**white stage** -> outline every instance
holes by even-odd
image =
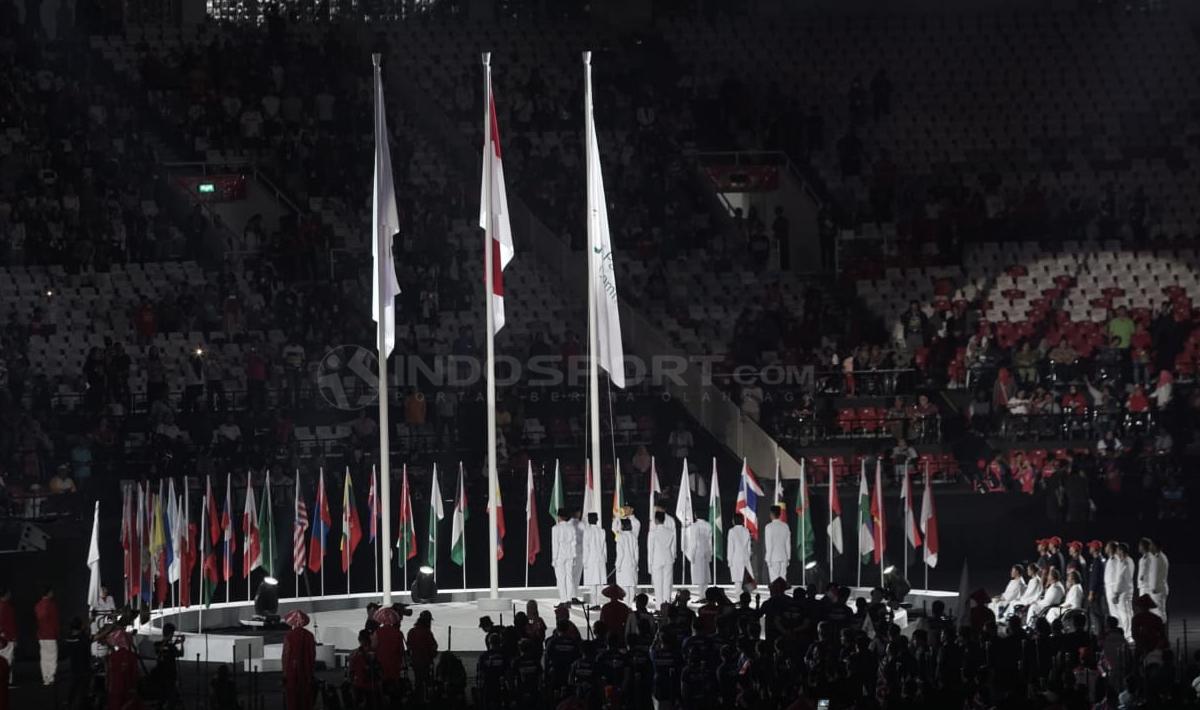
[[[278,669],[280,644],[265,644],[262,636],[246,633],[227,633],[253,614],[253,601],[242,601],[215,604],[201,611],[199,607],[184,609],[168,608],[152,612],[150,622],[138,628],[139,634],[151,638],[160,636],[162,623],[173,622],[183,636],[185,659],[216,663],[242,663],[245,667],[269,671]],[[478,626],[479,618],[486,614],[498,623],[511,623],[513,613],[523,610],[528,599],[537,601],[540,613],[549,627],[553,625],[556,589],[552,587],[520,587],[499,589],[500,604],[505,605],[506,611],[486,612],[480,610],[480,601],[488,599],[489,589],[446,590],[438,594],[439,601],[431,604],[412,604],[409,592],[393,592],[393,600],[412,605],[413,616],[403,620],[403,628],[408,629],[422,610],[429,610],[433,615],[432,629],[440,650],[484,651],[484,637]],[[367,603],[381,600],[380,593],[369,593],[281,599],[278,607],[281,615],[293,609],[303,609],[313,618],[310,627],[319,644],[317,659],[333,666],[336,652],[351,651],[357,647],[357,635],[365,624]],[[958,596],[957,592],[934,590],[913,590],[905,600],[914,608],[921,608],[939,599],[952,606]],[[582,608],[576,606],[571,609],[572,618],[582,629],[589,619]],[[869,596],[870,587],[852,588],[851,607],[855,599]],[[894,621],[903,628],[908,627],[908,613],[898,608]],[[725,586],[728,596],[735,598],[733,587]],[[764,600],[769,593],[760,587]],[[200,632],[200,627],[217,631]]]

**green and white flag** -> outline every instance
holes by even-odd
[[[552,520],[557,521],[560,509],[564,506],[563,497],[563,492],[560,474],[559,462],[556,459],[553,488],[549,500],[549,512]]]
[[[426,564],[437,572],[437,554],[438,524],[444,517],[444,510],[442,496],[440,490],[436,463],[433,464],[429,514],[428,519],[428,536],[426,558]]]
[[[716,457],[713,461],[712,476],[710,487],[709,514],[709,522],[712,528],[714,537],[713,551],[714,559],[725,560],[725,536],[719,486]]]
[[[795,535],[795,550],[798,557],[803,564],[815,557],[815,535],[812,520],[811,502],[807,482],[805,459],[801,459],[801,471],[800,484],[796,496],[794,510],[798,518]]]
[[[452,561],[459,566],[463,566],[465,562],[465,523],[468,517],[464,475],[461,461],[459,465],[460,472],[455,506],[453,514],[452,537],[452,543],[450,555]]]
[[[870,498],[866,479],[865,460],[860,477],[860,486],[858,498],[858,553],[864,557],[870,557],[874,550],[874,536],[870,508]]]

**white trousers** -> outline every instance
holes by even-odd
[[[691,571],[692,581],[695,586],[696,590],[695,598],[703,600],[705,591],[711,584],[712,559],[698,559],[691,561]]]
[[[787,579],[787,575],[788,561],[767,561],[769,573],[769,578],[766,583],[769,584],[776,579]]]
[[[58,642],[55,638],[54,640],[39,640],[40,654],[40,665],[43,682],[46,686],[54,683],[57,665],[58,647]]]
[[[3,649],[0,649],[0,657],[3,657],[8,664],[9,670],[9,678],[0,679],[0,682],[3,682],[7,684],[11,682],[13,663],[14,663],[15,649],[15,642],[10,640]]]
[[[558,597],[560,602],[564,602],[569,601],[577,596],[577,579],[574,574],[573,563],[568,562],[564,563],[555,563],[554,568],[555,569]]]
[[[1156,608],[1151,611],[1162,619],[1165,625],[1167,620],[1166,607],[1167,593],[1150,593],[1151,600],[1155,603]]]
[[[668,564],[657,566],[651,569],[651,577],[657,604],[661,607],[672,602],[673,582],[673,565]]]
[[[603,603],[601,593],[601,585],[588,585],[587,589],[589,593],[589,602],[593,605],[602,605]]]
[[[1132,611],[1130,595],[1129,594],[1120,595],[1119,600],[1117,595],[1108,595],[1107,599],[1109,607],[1109,613],[1118,620],[1119,626],[1128,640],[1132,641],[1131,621],[1132,615]]]
[[[731,580],[736,592],[740,594],[744,577],[747,571],[753,579],[756,576],[750,564],[750,558],[739,558],[730,556],[729,561],[729,569]]]

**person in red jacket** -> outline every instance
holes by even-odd
[[[372,632],[365,630],[360,631],[358,636],[359,648],[349,657],[347,674],[351,685],[357,707],[371,708],[379,706],[378,689],[378,675],[372,648]]]
[[[6,670],[4,674],[0,676],[0,685],[9,686],[18,632],[15,609],[12,603],[10,590],[3,587],[0,591],[0,642],[4,642],[0,647],[0,659],[4,660]]]
[[[407,645],[413,667],[415,684],[416,697],[422,700],[425,696],[425,688],[432,675],[433,665],[438,649],[438,644],[431,630],[432,614],[427,609],[420,613],[415,624],[407,634]]]
[[[610,600],[602,606],[600,613],[599,620],[604,623],[611,633],[623,639],[626,623],[631,610],[624,602],[625,592],[623,588],[614,584],[603,589],[602,594]]]
[[[305,628],[310,620],[307,614],[299,610],[293,610],[284,616],[284,622],[292,629],[285,635],[282,652],[282,668],[287,710],[311,710],[314,704],[313,681],[315,666],[316,643],[313,634]]]
[[[47,686],[54,684],[57,665],[59,626],[59,613],[52,588],[47,585],[41,598],[35,605],[35,614],[40,653],[40,662],[43,684]]]
[[[107,635],[105,641],[113,650],[106,658],[107,710],[139,710],[142,706],[137,692],[139,663],[129,634],[120,628]]]
[[[405,640],[400,628],[400,614],[392,607],[385,607],[378,610],[375,615],[375,621],[381,625],[374,633],[374,650],[385,695],[395,698],[399,697],[400,685],[404,675]]]

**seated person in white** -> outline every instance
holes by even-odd
[[[1057,568],[1051,567],[1048,572],[1047,581],[1041,598],[1029,607],[1026,617],[1026,623],[1029,624],[1039,617],[1044,615],[1051,609],[1058,606],[1063,602],[1065,595],[1065,590],[1061,580],[1061,574]]]
[[[1011,609],[1010,614],[1016,611],[1018,607],[1027,609],[1039,600],[1042,595],[1044,589],[1041,574],[1036,564],[1031,564],[1027,566],[1027,579],[1024,590]]]
[[[1049,610],[1046,616],[1047,621],[1052,622],[1074,610],[1084,610],[1085,598],[1084,590],[1080,582],[1079,573],[1073,569],[1067,573],[1066,591],[1064,600],[1060,606]]]
[[[1025,576],[1021,565],[1013,565],[1010,571],[1010,579],[1003,593],[999,596],[993,598],[989,606],[997,618],[1004,618],[1010,611],[1015,603],[1020,599],[1026,588]]]

